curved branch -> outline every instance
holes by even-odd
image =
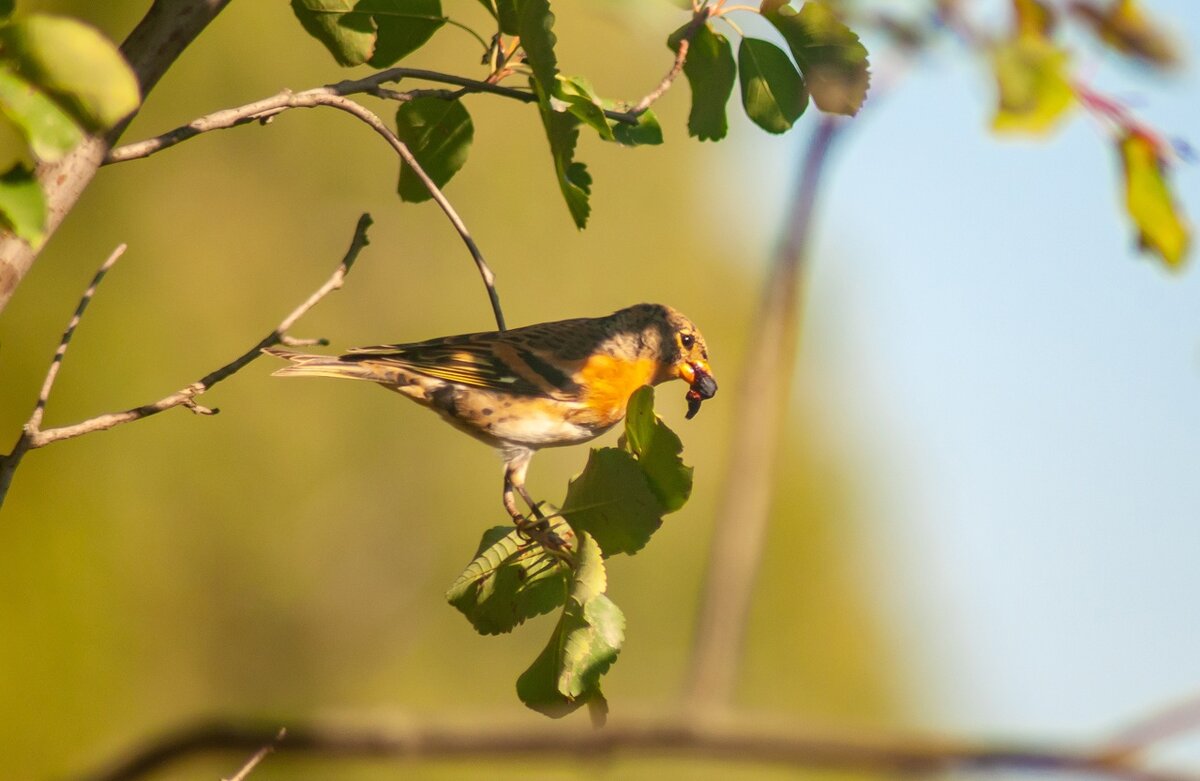
[[[705,724],[667,718],[611,725],[601,730],[543,725],[533,729],[524,725],[499,727],[443,726],[352,728],[317,724],[290,726],[278,744],[279,725],[218,721],[193,724],[150,740],[102,769],[80,776],[81,781],[127,781],[144,777],[185,758],[214,751],[251,751],[272,743],[278,753],[303,753],[337,758],[427,760],[461,760],[471,758],[552,760],[561,758],[599,760],[617,756],[674,756],[797,768],[887,773],[917,777],[946,772],[976,770],[1069,773],[1143,781],[1197,781],[1197,776],[1145,768],[1118,760],[1070,750],[894,737],[859,738],[797,731],[762,725]]]
[[[147,141],[113,150],[113,163],[148,156],[201,133],[232,128],[256,121],[264,122],[289,109],[329,106],[354,115],[380,135],[418,176],[434,200],[446,215],[466,246],[485,285],[498,329],[505,330],[506,326],[493,273],[462,219],[438,187],[424,170],[408,148],[376,114],[346,97],[339,91],[344,88],[354,92],[362,92],[369,83],[371,89],[376,89],[382,76],[392,71],[386,71],[366,79],[294,93],[287,90],[255,102],[209,114],[173,131]]]

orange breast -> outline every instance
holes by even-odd
[[[617,359],[607,355],[596,355],[589,358],[578,374],[579,382],[586,390],[586,401],[589,408],[608,425],[624,416],[627,403],[633,392],[643,385],[649,384],[654,376],[656,367],[652,360],[644,359],[633,361]]]

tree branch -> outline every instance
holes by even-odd
[[[340,90],[347,89],[355,93],[365,91],[364,84],[375,90],[382,76],[392,71],[386,71],[363,80],[318,88],[296,93],[287,90],[255,102],[212,113],[156,138],[113,150],[112,163],[145,157],[201,133],[232,128],[256,121],[264,122],[289,109],[329,106],[354,115],[383,137],[404,162],[412,168],[460,236],[467,248],[485,285],[498,329],[505,330],[506,326],[493,273],[462,219],[438,187],[422,168],[409,149],[376,114],[341,94]]]
[[[191,384],[155,402],[123,411],[100,415],[72,425],[42,430],[40,425],[49,394],[68,343],[100,280],[124,250],[124,245],[118,248],[102,267],[85,293],[55,355],[33,412],[12,452],[0,459],[0,508],[2,505],[16,468],[27,452],[63,440],[103,430],[151,416],[178,406],[185,406],[200,414],[216,414],[219,410],[203,407],[194,402],[196,398],[258,358],[262,349],[281,343],[296,344],[286,333],[298,320],[329,293],[340,288],[362,249],[368,244],[366,232],[373,221],[367,213],[359,218],[349,249],[333,275],[306,300],[285,317],[275,329],[242,355]]]
[[[739,384],[740,394],[734,418],[739,421],[730,450],[730,468],[718,510],[684,698],[693,707],[718,710],[729,706],[737,681],[751,597],[758,570],[769,518],[775,462],[791,380],[799,316],[800,286],[817,193],[829,149],[842,122],[826,114],[812,133],[786,223],[787,228],[763,292]]]
[[[675,756],[735,763],[769,764],[792,768],[888,773],[916,777],[956,771],[1001,771],[1083,773],[1098,777],[1144,781],[1197,781],[1197,776],[1152,769],[1084,752],[1016,745],[1009,746],[904,737],[859,738],[786,729],[768,725],[736,725],[657,719],[611,725],[601,730],[545,725],[532,729],[527,726],[452,726],[418,725],[391,728],[349,727],[315,724],[290,727],[276,750],[340,758],[391,760],[538,759],[606,760],[615,756]],[[216,720],[193,724],[147,741],[102,769],[82,775],[79,781],[126,781],[145,777],[187,757],[214,751],[251,751],[275,740],[278,726]]]
[[[155,0],[149,11],[122,45],[121,49],[137,75],[143,100],[179,55],[231,0]],[[89,138],[56,163],[40,165],[37,171],[39,184],[46,196],[47,214],[45,232],[47,240],[74,206],[92,179],[106,153],[129,122],[128,118],[106,136]],[[0,233],[0,313],[6,305],[40,252],[10,233]]]

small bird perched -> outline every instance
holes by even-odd
[[[718,388],[709,368],[707,346],[697,327],[681,313],[663,304],[637,304],[604,317],[568,319],[497,332],[481,332],[412,343],[355,348],[339,356],[303,354],[271,347],[263,351],[293,362],[273,374],[280,376],[320,376],[370,380],[437,411],[448,423],[499,450],[505,462],[503,505],[520,529],[530,525],[515,503],[515,490],[542,524],[545,520],[523,484],[533,453],[541,448],[577,444],[598,437],[624,418],[629,397],[642,385],[654,385],[677,378],[689,383],[687,419],[696,415],[702,401],[713,396]]]

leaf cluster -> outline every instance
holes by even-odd
[[[692,492],[692,469],[681,461],[682,442],[653,412],[653,389],[643,386],[629,400],[624,434],[619,447],[592,449],[584,470],[570,482],[561,513],[551,520],[552,528],[569,548],[569,555],[553,555],[506,525],[485,532],[476,555],[447,591],[447,600],[463,614],[480,634],[508,633],[528,619],[560,609],[559,618],[544,650],[517,681],[518,696],[530,708],[558,718],[587,704],[596,719],[606,711],[599,680],[617,658],[624,640],[625,620],[620,608],[608,597],[604,558],[619,554],[633,554],[642,549],[662,523],[663,516],[682,507]]]
[[[1043,0],[1011,0],[1011,33],[986,45],[997,89],[997,104],[991,125],[996,133],[1042,136],[1059,128],[1073,108],[1080,105],[1115,128],[1114,145],[1124,173],[1126,211],[1134,223],[1139,247],[1152,252],[1170,267],[1181,267],[1190,246],[1190,233],[1167,183],[1168,161],[1172,156],[1169,144],[1134,119],[1124,107],[1087,87],[1071,70],[1071,53],[1061,41],[1061,20],[1054,7]],[[1142,65],[1165,69],[1175,66],[1180,58],[1170,37],[1154,23],[1137,0],[1118,0],[1102,5],[1091,2],[1072,2],[1069,18],[1078,22],[1104,47]]]
[[[728,39],[715,31],[710,20],[724,15],[718,4],[703,3],[688,22],[668,37],[668,46],[684,59],[682,67],[693,93],[688,133],[703,140],[718,140],[727,134],[725,107],[739,77],[746,114],[767,131],[778,134],[791,128],[812,99],[822,111],[853,115],[862,106],[868,83],[867,51],[824,0],[808,0],[796,11],[781,0],[766,0],[758,11],[778,29],[792,56],[768,41],[743,37],[736,63]],[[528,101],[536,104],[549,147],[554,176],[574,225],[585,228],[591,211],[592,176],[577,155],[579,133],[586,127],[602,140],[626,146],[655,145],[663,142],[662,126],[648,104],[635,107],[602,98],[586,78],[561,73],[556,52],[555,15],[548,0],[479,0],[497,26],[485,59],[491,85],[514,76],[526,80]],[[322,43],[340,64],[385,67],[418,50],[448,20],[437,0],[292,0],[292,7],[305,29]],[[408,99],[396,112],[397,133],[436,186],[444,187],[466,162],[474,135],[472,119],[460,100],[470,89]],[[407,165],[400,174],[399,193],[406,202],[429,199],[428,188]],[[454,108],[438,107],[437,102],[454,103]]]

